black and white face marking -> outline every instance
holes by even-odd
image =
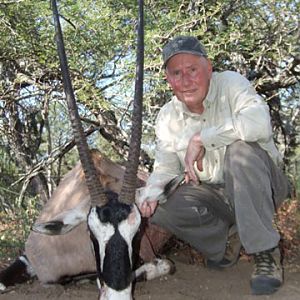
[[[108,202],[104,207],[93,207],[90,212],[88,218],[88,225],[97,245],[94,250],[100,253],[95,253],[96,257],[100,255],[100,266],[97,266],[98,270],[101,270],[101,279],[103,280],[102,291],[103,296],[99,299],[131,299],[132,264],[132,241],[140,225],[141,217],[138,209],[135,204],[129,205],[117,202],[119,201],[114,199]]]

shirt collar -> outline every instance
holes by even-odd
[[[208,93],[203,103],[204,105],[204,107],[206,107],[215,100],[216,96],[216,73],[214,72],[213,71],[212,76],[210,82],[210,84],[209,88]]]

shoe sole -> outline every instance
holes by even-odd
[[[260,277],[256,279],[250,281],[251,291],[253,295],[269,295],[274,293],[280,288],[281,284],[281,283],[279,280],[267,277]]]
[[[227,268],[234,266],[238,262],[239,258],[238,256],[236,259],[228,263],[224,264],[208,260],[206,260],[205,265],[206,267],[210,269],[214,269],[219,270]]]

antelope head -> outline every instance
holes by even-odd
[[[140,150],[140,145],[142,126],[143,67],[143,54],[144,50],[143,39],[143,1],[139,0],[139,20],[137,62],[134,103],[131,138],[127,163],[121,191],[119,195],[112,192],[105,192],[98,178],[97,173],[91,157],[80,119],[70,78],[56,1],[51,0],[52,4],[59,58],[64,84],[64,88],[74,135],[90,196],[90,208],[78,207],[60,216],[61,219],[41,224],[35,224],[32,229],[37,232],[56,235],[66,233],[82,222],[87,221],[94,250],[97,266],[101,293],[99,299],[132,299],[131,292],[131,283],[133,279],[132,270],[132,240],[138,230],[141,220],[140,214],[135,204],[135,190]],[[89,245],[81,245],[84,247]]]

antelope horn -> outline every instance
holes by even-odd
[[[91,200],[91,206],[102,206],[106,204],[108,200],[105,195],[104,190],[100,182],[99,183],[97,172],[93,162],[81,122],[75,98],[70,76],[62,32],[59,17],[56,0],[51,0],[55,27],[57,48],[63,80],[64,89],[66,97],[70,120],[72,125],[74,137],[76,143],[85,177]]]
[[[137,46],[136,73],[135,82],[134,105],[132,119],[132,126],[128,160],[126,166],[123,183],[119,197],[120,201],[129,204],[133,203],[135,200],[135,192],[137,176],[137,172],[139,163],[140,149],[141,144],[142,124],[143,95],[144,59],[144,0],[139,0],[139,16],[138,25]]]

